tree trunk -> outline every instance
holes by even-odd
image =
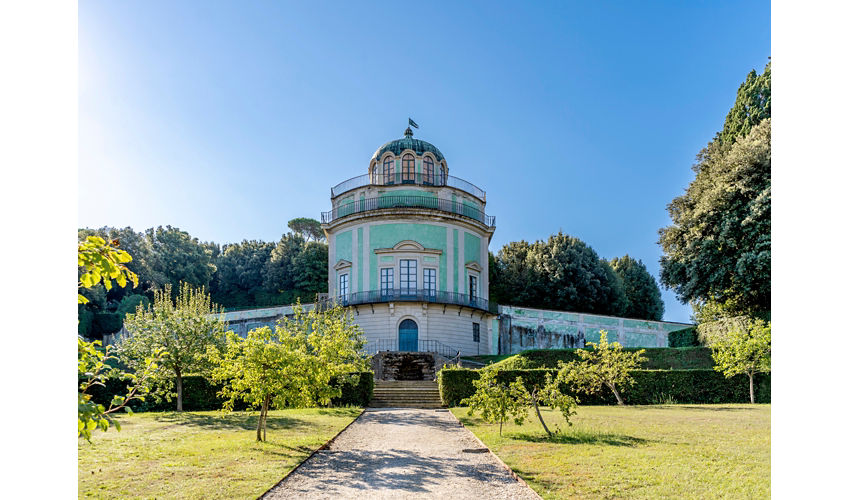
[[[261,411],[258,419],[258,423],[256,435],[256,441],[260,442],[264,441],[265,437],[265,416],[267,412],[268,404],[268,396],[266,396],[261,407]]]
[[[537,395],[536,391],[531,394],[531,398],[538,418],[541,424],[548,436],[552,437],[552,432],[548,428],[545,423],[540,412],[538,404]]]
[[[270,403],[270,395],[266,395],[265,406],[265,414],[263,420],[263,439],[264,443],[267,439],[266,437],[267,421],[268,414]]]
[[[502,426],[503,422],[504,421],[500,420],[499,435],[502,436]]]
[[[751,404],[755,404],[754,393],[754,375],[752,372],[748,373],[749,379],[750,400]]]
[[[183,409],[183,404],[182,395],[183,391],[182,376],[179,366],[176,370],[176,380],[177,402],[177,411],[182,413]]]
[[[614,384],[608,384],[609,386],[612,390],[617,400],[619,406],[620,405],[624,405],[624,402]]]

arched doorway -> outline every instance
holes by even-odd
[[[414,352],[418,351],[418,326],[414,320],[406,319],[399,324],[398,333],[398,341],[399,351],[405,351]]]

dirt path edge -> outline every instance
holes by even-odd
[[[279,485],[285,481],[288,477],[294,473],[304,464],[320,451],[327,449],[334,441],[339,436],[358,420],[362,417],[366,410],[366,408],[361,408],[361,410],[357,417],[355,418],[348,424],[321,446],[314,450],[295,467],[289,471],[286,475],[273,485],[257,498],[257,500],[261,500],[267,497],[268,494]]]
[[[479,439],[477,435],[465,426],[450,409],[445,410],[455,419],[459,425],[472,435],[477,442],[481,444],[482,447],[487,449],[489,454],[516,480],[527,488],[542,500],[542,497],[532,488],[518,475],[497,455],[484,443]]]

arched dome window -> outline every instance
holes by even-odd
[[[395,179],[395,162],[392,156],[387,156],[383,161],[382,184],[393,184]]]
[[[408,153],[403,156],[402,161],[402,183],[415,183],[415,159],[412,154]]]
[[[434,162],[430,156],[425,156],[423,160],[423,183],[433,185],[434,183]]]

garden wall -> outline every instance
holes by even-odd
[[[512,354],[531,349],[549,349],[580,348],[585,346],[585,342],[598,342],[601,330],[608,331],[607,341],[616,341],[625,347],[668,347],[668,333],[691,328],[695,325],[684,323],[638,320],[609,316],[499,305],[498,351],[492,354]]]

